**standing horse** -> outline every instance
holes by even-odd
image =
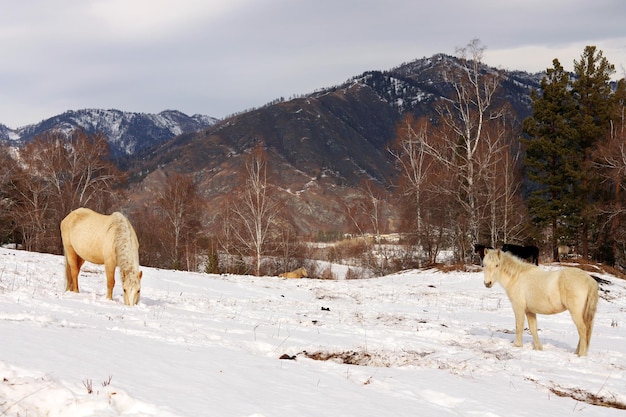
[[[568,257],[571,251],[571,250],[570,246],[564,245],[559,245],[557,248],[558,260],[559,262]]]
[[[508,253],[497,250],[486,250],[484,265],[484,285],[490,289],[495,282],[499,282],[505,290],[513,308],[516,325],[516,335],[514,346],[522,347],[522,334],[524,327],[524,315],[526,316],[533,339],[533,345],[536,350],[541,350],[542,346],[538,338],[536,314],[554,314],[569,310],[571,317],[577,328],[579,336],[579,342],[575,353],[582,357],[587,354],[593,327],[593,321],[598,301],[598,284],[589,274],[577,268],[564,268],[559,270],[547,271],[525,262]]]
[[[302,267],[290,272],[281,273],[278,277],[287,278],[299,278],[308,277],[307,270],[303,267]]]
[[[505,244],[501,247],[503,252],[509,252],[519,258],[524,259],[531,259],[531,262],[538,266],[539,250],[538,246],[523,246],[511,244]]]
[[[139,302],[140,294],[140,281],[143,273],[139,270],[138,243],[136,234],[132,226],[125,216],[118,212],[108,215],[103,215],[86,208],[80,208],[73,211],[62,220],[60,228],[64,247],[67,290],[78,292],[78,276],[82,265],[86,261],[96,264],[104,265],[107,279],[108,299],[112,299],[112,293],[115,282],[115,269],[119,266],[124,294],[124,304],[133,306]]]

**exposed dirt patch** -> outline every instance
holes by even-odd
[[[297,356],[304,356],[310,359],[322,361],[331,361],[342,364],[379,367],[405,366],[407,365],[416,364],[419,359],[432,354],[432,352],[413,352],[391,353],[384,353],[357,351],[329,352],[322,351],[312,352],[302,351]]]
[[[617,400],[614,395],[602,395],[599,393],[594,393],[578,388],[570,388],[560,387],[558,384],[553,386],[546,386],[551,392],[560,397],[568,397],[580,402],[583,402],[592,405],[618,409],[622,410],[626,410],[626,404],[622,401]],[[527,379],[540,385],[542,385],[538,381],[529,378]]]

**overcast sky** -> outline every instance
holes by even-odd
[[[554,57],[568,70],[573,69],[573,61],[579,59],[586,45],[596,45],[616,68],[615,78],[624,76],[626,64],[626,0],[440,0],[434,1],[398,0],[0,0],[0,123],[15,128],[40,121],[66,111],[87,108],[113,108],[126,111],[154,113],[174,108],[190,115],[198,113],[220,118],[239,111],[260,106],[276,98],[309,93],[317,89],[339,84],[368,70],[387,70],[406,62],[440,53],[455,54],[455,50],[477,37],[486,48],[483,61],[495,67],[536,72],[551,67]]]

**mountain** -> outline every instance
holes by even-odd
[[[116,110],[85,109],[74,111],[69,111],[37,123],[25,126],[14,130],[0,124],[0,141],[11,143],[18,146],[50,130],[57,130],[68,133],[78,128],[82,129],[89,134],[100,132],[105,134],[109,141],[113,157],[118,158],[128,157],[166,141],[184,133],[198,131],[208,127],[215,123],[217,119],[201,115],[188,116],[178,111],[172,110],[167,110],[157,114],[135,113]]]
[[[290,217],[300,232],[313,233],[322,230],[348,230],[353,224],[345,206],[355,199],[364,197],[358,183],[368,180],[384,189],[389,189],[397,173],[395,164],[387,149],[395,137],[398,122],[409,111],[417,117],[435,115],[435,103],[452,97],[454,85],[444,76],[450,67],[462,65],[459,59],[443,54],[407,63],[388,71],[370,71],[354,77],[341,85],[323,89],[305,96],[278,102],[221,120],[202,131],[179,136],[135,156],[136,193],[152,193],[163,177],[163,172],[174,171],[194,174],[202,193],[210,199],[212,209],[217,211],[227,206],[239,173],[243,171],[246,156],[254,146],[262,146],[268,155],[273,173],[272,185],[276,186]],[[519,122],[531,113],[530,90],[538,88],[542,74],[499,71],[504,78],[498,100],[509,103]],[[382,228],[394,229],[396,223],[394,203],[387,198],[382,210],[387,223]],[[484,66],[482,71],[495,72],[499,70]]]
[[[0,125],[0,140],[18,146],[52,129],[69,132],[79,127],[90,134],[102,131],[109,140],[113,156],[121,167],[129,170],[135,203],[150,200],[168,172],[188,173],[194,176],[201,194],[211,202],[211,211],[216,213],[232,204],[231,198],[245,168],[246,157],[254,147],[262,147],[268,155],[272,185],[283,203],[288,217],[300,233],[315,233],[321,230],[348,230],[354,227],[354,217],[347,208],[366,197],[361,186],[365,180],[383,196],[381,218],[385,220],[382,230],[394,230],[397,226],[397,210],[390,196],[398,170],[388,148],[395,138],[398,123],[408,112],[416,117],[435,116],[437,103],[453,98],[454,86],[447,76],[452,68],[464,66],[460,58],[439,54],[407,63],[386,71],[368,71],[353,77],[342,84],[289,100],[278,100],[264,106],[220,120],[200,115],[189,116],[177,111],[170,110],[155,114],[133,113],[116,110],[87,109],[67,112],[35,124],[16,129]],[[504,71],[483,65],[481,72],[501,75],[501,89],[494,99],[511,107],[514,117],[520,122],[531,113],[530,91],[539,88],[542,73],[533,74],[517,71]]]

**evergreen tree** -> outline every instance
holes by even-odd
[[[524,132],[527,136],[526,143],[526,160],[528,176],[536,188],[528,202],[530,211],[539,226],[551,226],[553,251],[556,257],[556,247],[561,239],[564,243],[581,242],[583,258],[588,258],[590,232],[597,236],[598,223],[593,213],[593,202],[601,197],[595,191],[600,190],[597,170],[592,169],[593,151],[608,137],[615,101],[609,79],[615,69],[594,46],[586,46],[580,61],[574,61],[574,75],[571,79],[556,58],[553,62],[553,68],[548,70],[541,84],[541,93],[533,93],[531,97],[533,102],[533,115],[524,121]]]
[[[528,201],[529,210],[536,224],[541,227],[551,226],[552,247],[554,252],[559,239],[565,234],[564,228],[576,223],[580,213],[573,185],[578,183],[579,172],[576,162],[574,145],[577,133],[571,122],[576,109],[576,104],[569,89],[569,74],[565,71],[557,59],[553,59],[553,68],[547,69],[547,75],[541,81],[541,94],[533,90],[531,96],[533,107],[533,115],[524,121],[523,130],[527,137],[525,160],[528,178],[534,183],[534,190]]]
[[[570,87],[577,106],[572,123],[578,132],[577,155],[580,161],[580,181],[578,189],[581,208],[581,232],[582,254],[584,258],[588,258],[589,250],[589,232],[597,233],[598,223],[594,217],[591,203],[599,197],[594,194],[594,190],[599,190],[597,170],[591,169],[592,153],[600,143],[608,138],[609,134],[612,109],[614,104],[613,93],[610,83],[610,77],[615,71],[614,66],[608,62],[601,51],[597,51],[595,46],[586,46],[580,61],[574,61],[574,67],[575,77]]]

